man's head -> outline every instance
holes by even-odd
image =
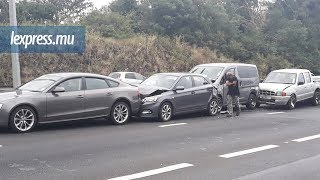
[[[226,75],[228,77],[233,77],[235,75],[231,72],[227,72]]]

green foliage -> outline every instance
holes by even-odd
[[[89,30],[93,30],[99,33],[104,37],[109,37],[118,38],[118,39],[131,37],[134,34],[131,19],[128,18],[120,14],[116,13],[102,12],[97,10],[92,12],[87,16],[83,19],[81,20],[81,24],[82,24],[87,26]]]

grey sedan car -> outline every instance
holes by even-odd
[[[212,116],[216,115],[219,111],[219,108],[217,98],[217,88],[211,83],[209,79],[202,75],[185,73],[160,73],[152,76],[140,84],[139,89],[142,99],[143,97],[140,113],[140,117],[151,118],[157,118],[161,121],[169,121],[174,115],[179,114],[202,111],[207,111],[208,114]]]
[[[0,125],[8,127],[16,132],[26,132],[30,131],[39,123],[47,123],[103,117],[110,117],[113,123],[118,125],[126,123],[130,118],[130,116],[138,113],[141,104],[140,95],[137,87],[134,87],[106,76],[84,73],[58,73],[45,75],[31,81],[18,88],[14,92],[0,93]]]

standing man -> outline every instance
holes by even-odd
[[[240,108],[239,98],[240,94],[239,90],[237,77],[232,73],[230,72],[229,71],[226,75],[226,86],[228,87],[227,98],[228,113],[227,117],[233,117],[233,103],[235,104],[236,112],[236,116],[239,116],[240,114],[241,109]]]

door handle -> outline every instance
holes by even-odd
[[[84,96],[82,95],[78,95],[77,98],[84,98]]]
[[[113,93],[109,92],[108,91],[107,96],[111,96],[112,94]]]

